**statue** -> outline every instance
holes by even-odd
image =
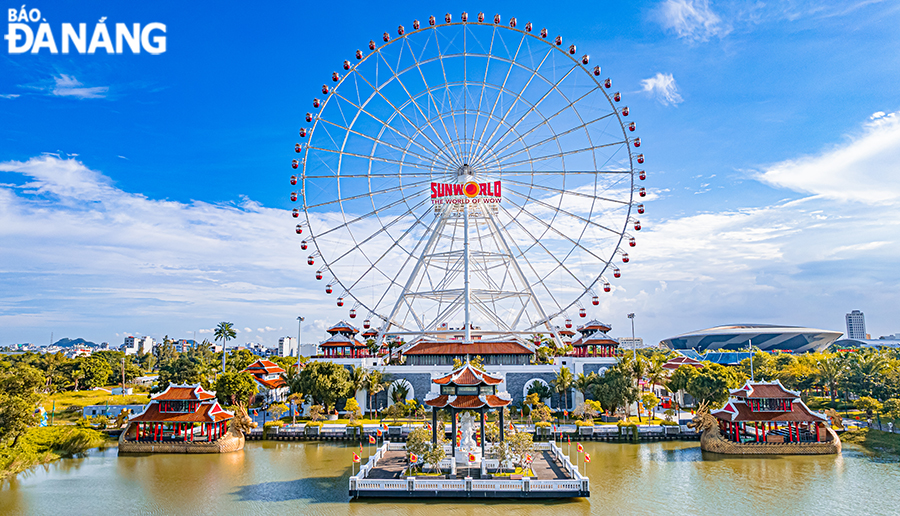
[[[461,440],[458,448],[461,453],[456,454],[458,463],[464,463],[468,462],[469,454],[474,454],[479,461],[481,457],[481,450],[477,445],[473,437],[475,430],[475,416],[471,413],[467,412],[460,415],[460,425]]]
[[[845,430],[842,422],[842,418],[835,409],[827,409],[824,413],[829,419],[832,426],[839,430]]]
[[[132,410],[126,408],[121,410],[117,417],[115,419],[112,428],[119,429],[124,428],[128,422],[129,417],[131,414]]]

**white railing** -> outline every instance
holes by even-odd
[[[549,451],[563,466],[572,478],[568,479],[540,480],[525,478],[519,480],[507,479],[474,479],[468,478],[461,480],[417,478],[382,480],[365,478],[387,451],[405,451],[405,443],[392,443],[388,441],[379,448],[360,469],[358,474],[350,477],[350,490],[355,492],[364,491],[388,491],[392,492],[405,491],[442,491],[447,492],[478,491],[526,492],[530,491],[581,492],[587,492],[589,488],[588,478],[580,474],[577,468],[554,442],[535,444],[535,451]],[[483,476],[491,468],[499,468],[499,461],[495,459],[483,459],[481,466]],[[440,468],[449,468],[454,476],[456,472],[456,461],[449,457],[441,461]]]

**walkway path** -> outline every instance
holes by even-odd
[[[377,466],[368,473],[367,478],[378,479],[390,479],[399,478],[401,473],[407,466],[405,451],[388,451],[378,462]]]
[[[567,479],[571,478],[567,471],[563,468],[561,464],[550,451],[543,451],[536,456],[531,468],[536,478],[540,480]]]

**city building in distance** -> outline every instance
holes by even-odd
[[[752,342],[753,347],[767,352],[784,351],[794,353],[824,350],[841,336],[841,332],[802,327],[761,324],[734,324],[714,327],[690,332],[662,340],[661,343],[670,349],[677,350],[693,349],[699,352],[711,350],[736,351],[745,351]]]
[[[864,313],[858,310],[853,310],[845,315],[847,331],[846,333],[848,339],[864,340],[868,338],[866,331],[865,318]]]

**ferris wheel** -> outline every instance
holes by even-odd
[[[435,335],[465,331],[465,339],[546,332],[556,335],[557,324],[571,328],[573,316],[585,317],[588,304],[599,305],[601,294],[612,291],[611,280],[621,276],[620,264],[629,262],[628,249],[637,245],[630,231],[642,228],[634,213],[643,213],[646,190],[635,181],[645,179],[640,139],[619,94],[588,55],[557,35],[518,20],[462,14],[458,20],[450,14],[389,32],[358,50],[326,82],[305,117],[295,149],[292,201],[303,204],[292,211],[304,259],[322,288],[364,325],[392,335]]]

